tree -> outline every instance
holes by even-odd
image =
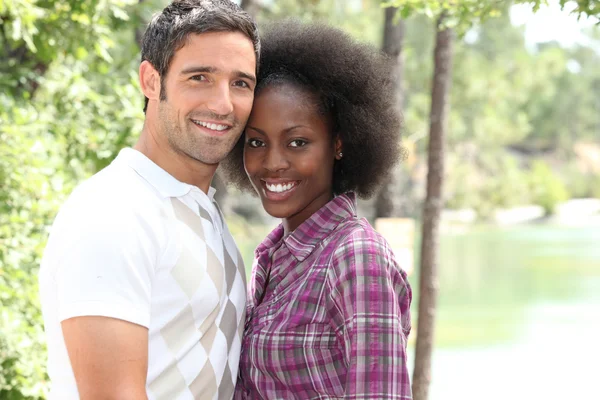
[[[413,392],[415,400],[427,400],[430,380],[437,291],[437,285],[439,218],[443,202],[443,191],[445,119],[448,113],[447,101],[451,78],[452,54],[452,39],[455,31],[459,34],[465,33],[475,22],[500,13],[502,3],[494,0],[486,1],[467,0],[461,1],[449,1],[427,0],[420,1],[392,0],[385,5],[397,7],[402,19],[417,14],[423,14],[436,19],[436,40],[434,54],[434,67],[431,104],[428,157],[427,192],[423,211],[423,216],[419,294],[419,306],[417,330],[418,334],[413,377]],[[580,15],[598,15],[600,8],[596,1],[578,0],[574,12]],[[523,1],[534,5],[534,9],[545,3],[545,0]],[[565,6],[570,1],[561,0],[561,6]]]
[[[402,46],[404,38],[405,25],[401,18],[396,21],[397,9],[393,7],[384,9],[385,17],[382,50],[394,61],[394,77],[396,81],[396,105],[398,112],[402,112],[403,108],[403,63]],[[384,183],[377,196],[375,207],[375,214],[376,218],[398,217],[400,213],[398,203],[399,197],[395,189],[399,179],[393,171]]]
[[[494,10],[494,4],[477,1],[466,1],[459,3],[440,1],[410,1],[397,0],[386,4],[400,7],[398,11],[402,17],[407,17],[414,13],[423,13],[429,16],[437,16],[434,57],[434,68],[432,84],[429,133],[427,187],[425,202],[423,207],[419,288],[419,296],[416,353],[412,387],[414,400],[427,400],[431,376],[431,359],[434,340],[435,318],[438,284],[439,221],[443,204],[443,192],[445,157],[444,147],[449,94],[450,90],[454,29],[464,32],[469,22],[476,18],[483,18]]]
[[[413,375],[413,395],[415,400],[427,400],[431,370],[431,355],[433,347],[434,336],[436,303],[438,287],[437,278],[439,238],[439,221],[443,203],[444,160],[445,154],[444,148],[448,110],[448,97],[450,92],[453,43],[454,33],[452,29],[445,26],[447,13],[443,12],[438,19],[434,55],[435,62],[432,88],[428,156],[427,192],[423,212],[419,292],[418,321],[417,331],[418,337],[416,346],[415,369]]]

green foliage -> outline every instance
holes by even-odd
[[[43,396],[45,388],[45,352],[37,296],[36,273],[47,228],[61,199],[60,190],[64,185],[64,178],[59,169],[60,161],[59,148],[45,131],[44,120],[37,119],[39,113],[33,107],[21,105],[18,109],[13,105],[0,114],[0,175],[2,179],[0,225],[0,320],[2,328],[2,337],[0,341],[0,362],[3,372],[0,376],[0,398],[37,398]],[[0,94],[0,102],[4,105],[11,106],[11,99]]]
[[[437,19],[444,12],[448,17],[445,22],[447,27],[454,28],[460,33],[464,33],[475,23],[483,22],[490,17],[499,16],[509,3],[501,0],[388,0],[383,2],[382,7],[398,7],[399,17],[406,19],[417,14],[423,14],[433,19]],[[562,9],[568,9],[578,17],[587,16],[596,17],[600,16],[600,3],[596,0],[559,0],[559,4]],[[548,5],[548,0],[516,0],[511,3],[531,4],[533,10],[537,11],[542,5]]]
[[[519,205],[527,204],[531,202],[529,181],[527,171],[523,169],[516,158],[499,153],[484,153],[474,157],[474,146],[462,146],[459,150],[449,156],[449,167],[453,172],[448,177],[446,191],[448,199],[447,207],[456,209],[471,208],[475,210],[480,218],[485,219],[491,217],[497,208],[508,208]],[[471,162],[464,162],[469,158]]]
[[[491,17],[499,16],[504,5],[503,1],[493,0],[458,0],[454,1],[442,0],[392,0],[383,2],[382,7],[398,7],[398,17],[406,19],[415,15],[424,15],[433,20],[437,20],[443,13],[445,17],[441,28],[449,28],[453,29],[460,35],[464,35],[471,26],[475,23],[484,21]]]
[[[507,13],[474,27],[465,40],[456,42],[447,140],[448,162],[446,189],[447,206],[451,208],[474,207],[482,217],[489,216],[495,208],[549,201],[540,196],[534,199],[527,183],[527,166],[530,158],[543,156],[556,166],[552,173],[568,185],[569,197],[592,196],[592,178],[574,169],[565,180],[566,167],[574,162],[573,147],[579,141],[586,139],[598,144],[600,128],[600,114],[596,111],[600,100],[600,84],[598,80],[600,55],[590,47],[580,46],[562,48],[554,44],[541,45],[535,52],[526,49],[522,29],[511,25]],[[428,129],[430,85],[429,78],[432,68],[431,55],[433,51],[431,36],[422,33],[434,29],[432,20],[420,15],[406,21],[407,31],[404,51],[405,65],[405,136],[414,141],[424,137]],[[424,162],[425,140],[419,140],[416,157]],[[600,30],[596,27],[587,33],[592,40],[597,40]]]
[[[49,66],[56,58],[58,54],[68,54],[83,60],[90,54],[97,56],[96,61],[105,65],[113,61],[110,51],[116,44],[114,33],[130,23],[129,5],[136,4],[136,0],[89,1],[71,0],[63,1],[47,0],[43,1],[33,0],[19,0],[8,2],[0,1],[0,46],[3,50],[2,58],[5,62],[0,67],[0,75],[6,77],[0,81],[0,89],[4,91],[9,90],[15,96],[30,98]]]
[[[332,25],[344,30],[358,39],[379,46],[381,42],[381,37],[383,18],[383,14],[378,2],[373,0],[364,1],[360,3],[338,0],[278,0],[263,8],[257,19],[259,24],[271,21],[292,17],[307,21],[318,21]]]
[[[557,204],[568,199],[568,195],[564,183],[553,173],[548,164],[541,160],[533,161],[530,176],[530,189],[534,204],[542,206],[547,214],[551,214],[554,210]]]
[[[556,206],[570,197],[565,183],[557,173],[553,172],[545,161],[539,160],[533,161],[530,167],[526,168],[513,157],[492,153],[478,158],[475,163],[465,163],[462,159],[451,156],[450,166],[453,172],[449,177],[447,184],[448,207],[457,209],[464,208],[473,208],[480,218],[486,219],[492,216],[494,211],[499,208],[507,208],[529,204],[541,205],[547,214],[552,214]]]
[[[590,177],[590,188],[591,188],[589,197],[598,198],[600,198],[600,174],[595,174]]]
[[[45,362],[46,356],[38,297],[37,273],[49,228],[61,203],[77,183],[110,162],[121,147],[131,144],[141,127],[143,98],[140,94],[135,73],[139,57],[134,33],[139,24],[139,16],[147,12],[146,7],[137,6],[137,0],[82,1],[21,0],[12,2],[0,2],[0,175],[0,325],[2,329],[0,340],[0,399],[44,399],[47,389]]]
[[[562,9],[570,9],[572,14],[579,16],[577,17],[588,16],[596,17],[600,16],[600,3],[596,0],[559,0],[559,4]],[[549,0],[520,0],[515,3],[521,3],[528,4],[532,5],[533,10],[536,11],[543,5],[547,5]],[[600,20],[597,21],[600,23]]]
[[[567,164],[562,172],[563,180],[570,197],[575,198],[596,198],[600,199],[600,172],[585,172],[575,163]]]
[[[531,97],[522,105],[536,129],[526,138],[529,142],[539,148],[568,148],[576,139],[596,139],[600,130],[600,115],[597,111],[597,105],[600,101],[600,90],[593,90],[600,87],[600,72],[597,67],[600,60],[600,55],[589,48],[577,47],[567,50],[560,48],[555,43],[541,47],[537,56],[532,60],[535,66],[536,76],[532,72],[530,82],[535,82],[531,90],[538,94],[535,98]]]

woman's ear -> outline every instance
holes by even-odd
[[[150,100],[159,100],[161,89],[161,83],[159,73],[149,61],[145,60],[140,64],[139,71],[139,77],[141,89],[144,95]]]
[[[336,160],[340,160],[343,156],[342,146],[342,142],[338,135],[338,137],[335,140],[335,158]]]

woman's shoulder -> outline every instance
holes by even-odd
[[[337,230],[339,234],[331,242],[332,249],[327,270],[327,277],[329,286],[333,292],[346,285],[354,286],[359,285],[368,285],[371,291],[393,287],[397,293],[409,292],[408,280],[405,271],[400,267],[390,246],[384,237],[379,233],[363,218],[348,222]]]
[[[342,249],[350,245],[371,248],[380,248],[383,250],[389,250],[389,245],[385,238],[373,228],[371,224],[364,218],[353,218],[345,221],[337,228],[331,237],[330,245],[336,249]]]
[[[330,264],[337,266],[342,265],[343,269],[367,267],[369,263],[370,265],[376,264],[382,267],[389,266],[397,266],[393,252],[385,238],[380,233],[376,231],[366,219],[353,218],[343,222],[333,233],[328,241],[327,246],[330,250]]]

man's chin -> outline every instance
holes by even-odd
[[[198,156],[196,157],[191,157],[195,160],[203,164],[210,166],[218,166],[220,162],[224,161],[225,156],[221,158],[210,157],[210,158],[202,156]]]
[[[207,165],[217,165],[225,159],[231,151],[231,149],[225,150],[220,146],[216,149],[208,144],[199,144],[195,147],[198,149],[202,149],[202,152],[187,152],[188,156],[195,160]]]

